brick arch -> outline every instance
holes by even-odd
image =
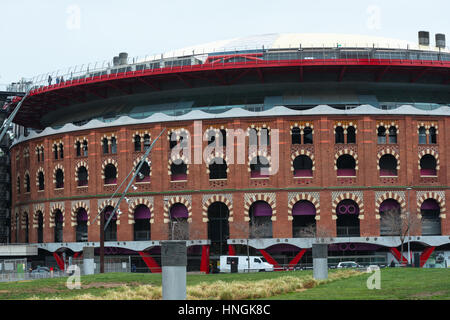
[[[171,129],[168,131],[168,135],[167,138],[169,142],[171,140],[171,136],[174,132],[176,136],[176,138],[177,142],[182,133],[184,133],[183,135],[187,136],[186,137],[186,138],[190,138],[190,134],[188,130],[184,128],[179,128],[175,129]]]
[[[174,161],[177,160],[181,159],[186,166],[186,174],[189,174],[189,163],[188,159],[185,155],[181,155],[177,154],[173,157],[171,157],[169,158],[168,169],[168,173],[170,177],[171,175],[171,166]]]
[[[179,203],[185,205],[188,211],[188,222],[191,223],[192,221],[192,207],[190,201],[184,197],[180,196],[175,196],[171,198],[170,198],[166,205],[164,207],[164,223],[169,223],[170,221],[170,209],[174,204]]]
[[[33,226],[32,224],[33,229],[37,229],[38,227],[38,222],[39,214],[37,213],[41,212],[42,213],[43,221],[43,225],[45,225],[45,217],[44,206],[41,204],[39,204],[34,207],[33,218]]]
[[[403,197],[402,197],[397,193],[389,191],[390,192],[386,192],[378,197],[376,200],[375,209],[375,214],[379,216],[379,210],[382,203],[386,200],[392,199],[397,201],[400,205],[402,213],[406,208],[406,202]]]
[[[300,201],[305,200],[310,202],[315,206],[316,212],[316,220],[320,220],[320,203],[315,197],[310,194],[304,193],[299,193],[289,201],[288,206],[288,220],[291,221],[293,220],[292,210],[295,204]]]
[[[379,163],[379,159],[380,161],[381,157],[387,154],[394,156],[397,161],[397,165],[396,169],[399,170],[400,170],[400,156],[395,150],[388,148],[387,148],[379,151],[377,155],[377,169],[380,170]]]
[[[148,134],[150,137],[150,141],[151,139],[151,135],[149,131],[148,130],[140,131],[138,130],[134,132],[132,136],[132,141],[134,144],[136,136],[138,136],[143,139],[146,134]]]
[[[154,209],[153,205],[148,198],[139,197],[134,200],[135,201],[130,202],[128,210],[129,210],[128,219],[128,223],[130,224],[134,224],[135,222],[134,216],[134,212],[137,207],[142,204],[148,207],[150,211],[150,223],[153,224],[154,222]]]
[[[64,175],[65,171],[64,173],[64,168],[61,164],[57,164],[54,168],[53,173],[53,183],[56,183],[56,171],[59,169],[61,169]]]
[[[98,207],[98,213],[99,215],[101,211],[108,206],[110,206],[114,208],[117,204],[117,200],[107,199],[108,200],[104,200]],[[120,215],[117,211],[116,213],[116,218],[117,216],[116,224],[119,225],[120,223],[120,219],[121,213]],[[97,219],[97,225],[100,225],[100,219],[101,218]]]
[[[81,208],[85,209],[87,213],[88,219],[87,224],[89,227],[90,223],[90,211],[89,207],[86,202],[82,201],[78,201],[80,202],[77,202],[72,205],[71,216],[71,226],[77,226],[77,211]]]
[[[87,137],[76,137],[74,140],[74,147],[76,150],[77,144],[77,142],[80,142],[81,146],[84,142],[85,140],[88,144],[89,142]]]
[[[334,169],[337,170],[337,161],[340,156],[345,155],[349,155],[353,157],[355,161],[355,170],[358,170],[359,166],[358,165],[359,162],[357,153],[354,151],[350,149],[345,148],[343,149],[338,151],[335,155],[335,162]]]
[[[312,163],[312,170],[315,171],[315,158],[313,153],[308,150],[305,150],[301,149],[303,150],[298,150],[294,153],[291,156],[291,171],[293,172],[294,170],[293,161],[299,156],[303,155],[307,156],[311,159]]]
[[[272,165],[271,156],[264,150],[257,150],[259,151],[254,151],[249,154],[248,159],[248,172],[251,172],[251,167],[250,169],[251,162],[256,156],[264,157],[268,160],[269,164],[269,166],[268,171],[271,172],[272,170]]]
[[[78,181],[78,171],[81,167],[85,167],[88,173],[87,179],[89,180],[89,169],[88,165],[86,161],[81,161],[77,162],[77,163],[75,167],[75,181]]]
[[[275,200],[272,200],[268,195],[264,194],[258,194],[249,198],[244,205],[244,220],[246,221],[250,221],[249,210],[252,204],[258,201],[264,201],[268,203],[271,206],[272,210],[272,215],[271,219],[272,221],[276,221],[276,204]]]
[[[141,160],[139,157],[135,159],[133,163],[133,170],[135,173],[136,169],[136,168]],[[153,175],[152,174],[152,171],[151,160],[148,159],[148,157],[143,160],[149,165],[150,171],[149,176]]]
[[[114,159],[109,158],[105,160],[104,160],[102,164],[102,177],[103,181],[105,178],[105,172],[104,174],[105,169],[108,164],[113,164],[115,166],[116,170],[116,176],[118,176],[119,175],[118,164],[116,160]]]
[[[361,198],[357,195],[354,193],[346,192],[341,194],[335,198],[332,204],[332,215],[336,217],[336,212],[337,206],[341,201],[346,200],[352,200],[358,205],[360,218],[364,218],[364,204]]]
[[[36,186],[39,186],[39,173],[42,172],[44,177],[44,183],[45,181],[45,172],[43,168],[41,167],[39,167],[36,172]]]
[[[224,125],[220,125],[220,128],[219,126],[215,127],[211,126],[206,129],[203,135],[203,138],[206,139],[210,136],[208,134],[212,131],[214,132],[216,137],[217,137],[218,133],[219,135],[220,130],[225,130],[227,136],[228,134],[228,130]]]
[[[225,196],[221,195],[213,195],[204,203],[202,208],[203,222],[207,222],[209,221],[208,216],[208,210],[210,205],[216,202],[221,202],[225,204],[228,207],[229,211],[229,217],[227,221],[232,222],[234,218],[233,213],[233,206],[232,204]]]
[[[418,155],[418,168],[420,171],[420,161],[423,156],[428,155],[428,154],[433,156],[435,158],[436,162],[436,170],[438,170],[440,169],[440,165],[439,154],[435,151],[432,149],[428,148],[426,149],[421,151]]]
[[[445,198],[441,197],[437,192],[430,191],[425,193],[417,200],[417,211],[420,216],[421,212],[421,209],[420,209],[424,201],[428,199],[433,199],[437,201],[440,207],[440,213],[442,214],[446,211],[445,202]]]
[[[65,225],[65,209],[63,204],[59,203],[55,203],[50,206],[49,223],[49,227],[51,228],[55,226],[54,220],[55,218],[55,212],[56,210],[60,210],[62,214],[63,218],[63,228]]]

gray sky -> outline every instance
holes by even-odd
[[[429,30],[433,38],[436,33],[446,33],[448,46],[450,42],[450,0],[419,1],[415,0],[349,0],[341,1],[319,0],[307,1],[279,0],[275,1],[253,0],[230,0],[226,1],[206,0],[191,1],[167,0],[161,1],[145,0],[0,0],[0,36],[2,40],[0,58],[0,84],[6,84],[24,77],[30,78],[36,75],[90,62],[109,60],[120,52],[128,52],[130,56],[142,56],[164,52],[182,47],[238,37],[271,33],[334,33],[365,34],[417,42],[417,30]]]

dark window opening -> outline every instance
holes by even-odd
[[[106,166],[104,170],[104,184],[116,184],[117,182],[117,171],[116,167],[112,164],[111,163],[107,165]]]
[[[316,219],[315,221],[316,214],[316,210],[314,205],[310,202],[305,200],[301,200],[294,205],[292,209],[292,214],[293,218],[292,223],[292,227],[293,237],[304,238],[311,238],[316,236]]]
[[[144,161],[136,177],[136,181],[139,182],[149,182],[150,180],[150,168],[149,164],[145,161]],[[139,162],[136,167],[135,170],[137,170],[141,162]]]
[[[112,137],[111,140],[111,154],[116,154],[117,152],[117,141],[115,137]]]
[[[426,128],[422,126],[422,127],[419,128],[419,144],[427,144],[427,141]]]
[[[76,156],[79,157],[81,156],[81,145],[80,141],[77,141],[76,144]]]
[[[28,174],[26,174],[25,177],[25,184],[26,192],[30,192],[30,178]]]
[[[339,157],[337,161],[337,177],[341,177],[345,176],[352,177],[356,176],[356,162],[354,158],[350,155],[344,154]]]
[[[428,199],[423,202],[421,209],[421,216],[422,228],[421,226],[423,236],[429,236],[440,235],[442,234],[441,227],[440,208],[439,204],[436,200],[432,199]]]
[[[38,189],[40,190],[44,190],[44,175],[42,171],[41,170],[38,174]]]
[[[304,144],[313,144],[313,130],[309,127],[307,127],[303,130],[304,134]]]
[[[397,142],[397,130],[395,126],[391,126],[389,129],[389,143],[392,144],[396,144]]]
[[[355,127],[351,126],[349,126],[347,130],[347,143],[356,143],[356,131]]]
[[[56,144],[54,144],[53,147],[54,159],[57,160],[58,158],[58,148]]]
[[[430,144],[437,144],[437,132],[435,128],[433,127],[432,126],[429,130],[430,138]]]
[[[229,237],[229,209],[224,203],[220,202],[214,202],[209,206],[208,211],[208,238],[211,242],[210,254],[216,254],[220,255],[227,254],[228,250],[227,240]]]
[[[222,158],[214,158],[209,166],[209,178],[210,180],[219,179],[227,179],[227,165],[224,159]]]
[[[170,209],[169,238],[172,240],[188,240],[189,238],[188,210],[184,204],[179,203],[175,203]]]
[[[436,176],[437,174],[437,162],[435,158],[431,155],[429,154],[425,154],[420,160],[420,175],[423,176]]]
[[[269,172],[270,164],[267,158],[260,156],[256,156],[258,157],[254,157],[250,163],[251,177],[252,178],[264,178],[269,177]]]
[[[105,230],[104,237],[105,237],[105,241],[117,241],[117,211],[111,219]],[[104,217],[105,217],[104,222],[105,226],[114,209],[113,207],[109,206],[104,209],[105,210]]]
[[[311,159],[308,156],[304,155],[300,155],[295,158],[293,162],[294,172],[294,177],[311,177],[313,176],[313,172],[312,167],[313,169],[313,163]]]
[[[64,149],[63,144],[59,144],[59,148],[60,158],[63,159],[64,157]]]
[[[109,152],[108,140],[107,138],[103,138],[102,141],[102,150],[103,154],[108,154]]]
[[[145,204],[141,204],[136,207],[134,214],[134,221],[135,219],[134,228],[134,241],[146,241],[151,239],[151,226],[150,222],[151,214],[150,210]]]
[[[379,213],[380,211],[380,236],[397,236],[401,235],[403,227],[403,222],[401,216],[401,209],[400,205],[396,200],[392,199],[387,199],[380,204]]]
[[[179,163],[175,163],[175,162],[171,164],[171,181],[182,181],[187,180],[187,166],[182,160],[178,160],[181,162]]]
[[[140,152],[141,150],[141,139],[139,135],[136,135],[134,139],[134,151],[136,152]]]
[[[144,147],[145,151],[149,146],[150,148],[151,142],[150,135],[146,134],[144,136]]]
[[[335,142],[336,144],[341,143],[345,143],[344,138],[344,131],[342,127],[341,126],[337,126],[335,130]]]
[[[83,208],[79,208],[77,212],[77,216],[76,237],[76,242],[87,242],[88,240],[88,223],[87,225],[88,220],[88,216],[86,210]]]
[[[84,157],[88,156],[88,143],[85,139],[83,142],[83,156],[86,156]]]
[[[56,188],[64,188],[64,174],[62,170],[58,168],[55,174],[55,178],[56,182],[55,184]]]
[[[398,175],[397,170],[397,160],[393,155],[389,154],[385,154],[380,158],[379,162],[380,172],[380,176],[396,176]]]
[[[300,128],[296,127],[294,127],[293,129],[292,127],[291,134],[292,140],[292,144],[301,144],[301,132]]]
[[[39,243],[43,243],[43,215],[41,211],[38,211],[38,217],[37,222],[38,220],[37,233],[37,242]]]
[[[88,185],[88,173],[87,169],[83,166],[81,166],[78,170],[77,174],[78,180],[78,186],[84,186]]]
[[[360,235],[359,208],[355,202],[351,200],[342,200],[338,205],[336,209],[337,217],[336,224],[338,237],[359,237]]]
[[[385,127],[381,126],[379,128],[378,126],[377,140],[378,144],[386,144],[386,131]]]
[[[62,213],[59,209],[55,211],[54,218],[54,224],[55,222],[54,231],[54,242],[63,242],[63,217]]]
[[[260,238],[273,238],[272,229],[272,208],[267,202],[263,201],[257,201],[252,204],[249,210],[249,215],[250,219],[249,224],[249,237],[257,239]]]

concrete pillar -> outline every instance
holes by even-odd
[[[95,267],[94,258],[94,247],[84,247],[83,250],[83,271],[84,275],[87,275],[94,274],[95,270],[94,265]]]
[[[328,245],[326,244],[312,244],[313,266],[313,278],[317,280],[321,280],[329,278],[328,277],[328,259],[327,261],[328,253]]]
[[[162,279],[162,292],[163,300],[186,300],[186,280],[187,252],[186,241],[163,241],[161,244]]]

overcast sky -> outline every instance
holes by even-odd
[[[24,77],[29,78],[40,74],[90,62],[109,60],[120,52],[128,52],[130,56],[142,56],[164,52],[188,46],[238,37],[271,33],[332,33],[363,34],[393,38],[417,42],[417,31],[422,30],[430,31],[432,37],[437,33],[447,33],[447,46],[450,41],[450,0],[419,1],[415,0],[346,0],[342,1],[324,0],[271,0],[230,0],[226,1],[204,0],[166,0],[160,1],[146,0],[0,0],[0,84],[6,84]]]

